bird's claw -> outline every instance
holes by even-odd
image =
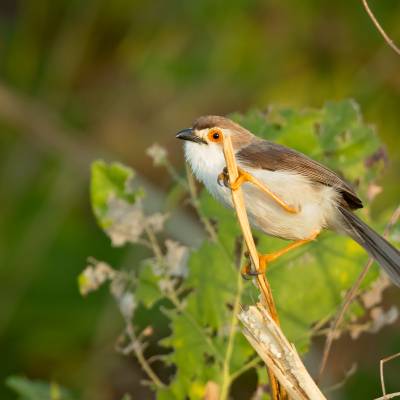
[[[259,275],[263,274],[263,272],[261,271],[255,271],[251,269],[251,267],[250,263],[248,263],[243,266],[240,272],[243,279],[248,280],[250,280]]]
[[[229,174],[226,166],[224,168],[220,174],[218,175],[217,182],[221,187],[224,186],[228,188],[232,188],[231,187],[229,179]]]
[[[255,277],[262,274],[262,272],[254,271],[242,271],[241,274],[242,278],[246,280],[251,280]]]
[[[244,255],[248,260],[248,262],[242,267],[240,272],[243,279],[248,280],[250,280],[259,275],[262,275],[264,270],[263,269],[255,270],[252,268],[250,259],[250,255],[249,251],[244,251]]]
[[[257,269],[252,268],[252,265],[250,255],[248,251],[247,250],[244,254],[245,257],[248,258],[248,262],[241,268],[241,275],[243,279],[250,280],[255,277],[261,275],[262,275],[266,272],[269,262],[273,260],[272,259],[271,254],[258,254],[259,263],[258,264],[258,269]]]

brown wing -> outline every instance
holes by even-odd
[[[351,186],[334,172],[301,153],[283,146],[264,140],[257,140],[257,142],[242,148],[236,155],[237,159],[243,164],[253,167],[260,168],[272,171],[281,170],[292,171],[301,174],[309,179],[313,182],[333,187],[340,193],[344,205],[351,209],[363,208],[362,202],[358,197]]]

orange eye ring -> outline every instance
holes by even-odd
[[[212,128],[208,133],[208,137],[209,141],[216,143],[221,143],[223,139],[223,134],[221,130],[217,128]]]

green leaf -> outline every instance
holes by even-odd
[[[181,399],[188,397],[191,399],[203,399],[206,383],[210,380],[217,380],[220,372],[215,365],[215,361],[218,356],[217,349],[211,345],[212,341],[208,333],[199,326],[192,316],[174,312],[169,312],[168,314],[172,320],[170,325],[172,332],[171,336],[161,341],[162,346],[170,347],[174,350],[166,357],[167,361],[179,367],[172,383],[168,389],[161,391],[159,399]]]
[[[363,123],[359,107],[353,100],[345,100],[340,102],[328,102],[323,110],[324,114],[318,131],[318,135],[323,152],[318,158],[322,162],[328,166],[342,173],[351,182],[356,183],[361,190],[361,194],[365,195],[368,184],[379,173],[383,166],[383,162],[377,165],[378,168],[371,168],[371,166],[367,166],[366,159],[376,152],[380,146],[379,140],[372,127]]]
[[[228,254],[232,254],[233,253],[237,237],[241,236],[241,233],[237,219],[233,217],[234,215],[231,210],[223,206],[218,202],[205,190],[202,190],[200,197],[200,207],[205,216],[216,223],[218,232],[218,239]]]
[[[325,150],[335,149],[336,148],[341,136],[347,131],[357,125],[361,122],[360,112],[359,107],[355,101],[351,100],[344,100],[337,102],[327,102],[323,110],[323,119],[321,125],[320,132],[319,130],[321,142]]]
[[[20,396],[19,398],[22,400],[76,400],[77,398],[72,395],[68,390],[62,387],[56,383],[49,383],[37,380],[31,380],[27,378],[19,376],[11,376],[6,379],[6,385]]]
[[[107,228],[110,223],[107,217],[108,205],[110,199],[115,198],[126,201],[132,205],[139,198],[143,196],[142,190],[134,190],[132,184],[135,175],[132,169],[119,163],[107,163],[101,160],[98,160],[92,163],[91,172],[91,201],[94,212],[101,227]]]
[[[237,271],[229,257],[221,247],[212,243],[205,242],[198,250],[192,253],[189,262],[189,275],[186,282],[189,286],[193,288],[194,293],[189,296],[188,301],[187,310],[204,326],[209,326],[215,329],[221,326],[230,314],[227,305],[233,302],[234,296]]]
[[[204,331],[199,331],[192,321],[192,319],[180,313],[175,313],[169,312],[168,314],[171,320],[170,327],[172,331],[172,335],[160,342],[163,346],[173,348],[173,353],[167,358],[181,367],[179,371],[188,376],[194,376],[196,372],[196,368],[199,362],[204,362],[207,350],[210,354],[212,350],[208,348],[207,343],[206,335]]]
[[[142,303],[145,307],[150,308],[159,300],[163,297],[161,292],[159,286],[160,277],[154,274],[152,266],[148,261],[141,268],[139,273],[135,295],[136,299]]]
[[[307,151],[312,148],[315,154],[319,149],[318,137],[315,134],[315,127],[320,120],[320,113],[315,110],[304,110],[298,111],[290,109],[284,109],[279,111],[282,118],[282,123],[277,140],[279,137],[279,142],[289,147],[296,147],[298,151]]]

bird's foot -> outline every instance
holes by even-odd
[[[289,245],[279,250],[272,253],[264,254],[258,254],[259,260],[259,269],[255,271],[251,268],[251,263],[250,261],[243,266],[241,270],[241,274],[243,278],[247,280],[251,279],[255,276],[260,275],[265,273],[269,264],[282,256],[290,251],[295,249],[299,247],[316,239],[320,232],[316,230],[310,237],[290,243]],[[244,256],[249,257],[248,251]]]
[[[220,186],[224,186],[234,191],[238,189],[243,183],[248,182],[253,182],[254,179],[252,175],[243,170],[239,168],[238,169],[238,174],[239,174],[236,180],[232,183],[230,182],[229,175],[227,167],[226,166],[218,176],[217,181]]]
[[[241,274],[244,279],[249,280],[250,280],[256,276],[264,274],[270,261],[272,261],[271,254],[258,254],[259,260],[259,266],[258,270],[252,270],[250,261],[244,265],[241,269]],[[245,254],[246,257],[250,257],[247,251]]]
[[[230,189],[231,189],[230,181],[229,179],[229,175],[227,167],[224,167],[222,171],[218,176],[217,181],[220,186],[224,186]]]

